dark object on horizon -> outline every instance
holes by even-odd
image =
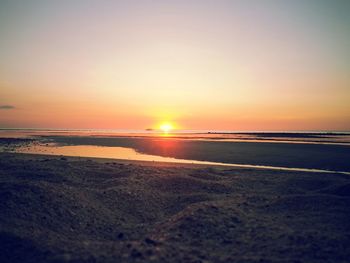
[[[11,105],[0,105],[0,109],[4,110],[8,110],[15,109],[15,106]]]

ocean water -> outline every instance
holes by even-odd
[[[319,143],[350,144],[350,131],[280,131],[276,132],[270,131],[241,131],[219,130],[177,130],[167,133],[158,130],[106,129],[22,129],[0,129],[0,138],[36,138],[40,136],[99,136],[122,137],[155,137],[183,139],[197,140],[232,141],[271,141],[269,142]]]
[[[29,138],[34,140],[27,143],[22,143],[13,147],[1,146],[0,151],[14,151],[20,153],[107,158],[129,160],[194,164],[229,166],[236,166],[249,168],[319,172],[334,172],[349,173],[350,167],[348,161],[350,157],[350,132],[260,132],[206,131],[189,130],[164,133],[159,131],[127,130],[70,130],[64,129],[60,130],[46,129],[0,129],[0,138]]]
[[[85,157],[106,158],[122,160],[144,161],[149,162],[157,162],[170,163],[187,164],[206,165],[215,166],[236,167],[243,168],[264,169],[286,171],[328,173],[337,173],[350,175],[350,172],[342,171],[336,171],[320,169],[314,169],[291,167],[285,167],[261,165],[240,164],[217,162],[203,161],[166,157],[137,152],[134,148],[122,147],[99,146],[87,145],[71,145],[65,146],[54,144],[35,144],[33,145],[29,145],[17,148],[15,152],[22,153],[50,155],[77,157]]]

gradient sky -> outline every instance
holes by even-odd
[[[69,128],[131,128],[140,129],[157,126],[161,121],[172,121],[177,128],[192,129],[264,130],[350,130],[350,1],[298,0],[283,1],[261,0],[252,1],[198,0],[149,1],[67,0],[0,0],[0,127]]]

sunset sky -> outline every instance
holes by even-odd
[[[247,0],[238,1],[218,0],[153,0],[97,1],[59,0],[0,0],[0,128],[70,128],[133,129],[156,128],[161,122],[171,122],[177,129],[265,130],[350,130],[350,1],[303,0],[277,1]]]

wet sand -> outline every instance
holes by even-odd
[[[31,155],[0,152],[0,262],[346,262],[350,257],[350,177],[346,175],[214,167],[194,165],[123,161],[117,160]]]
[[[289,143],[255,142],[232,142],[210,141],[182,140],[171,138],[142,138],[120,137],[72,136],[50,136],[43,137],[60,145],[91,145],[117,147],[127,147],[132,148],[141,153],[181,159],[239,164],[271,166],[296,168],[319,169],[325,170],[350,172],[350,145],[340,145]]]

